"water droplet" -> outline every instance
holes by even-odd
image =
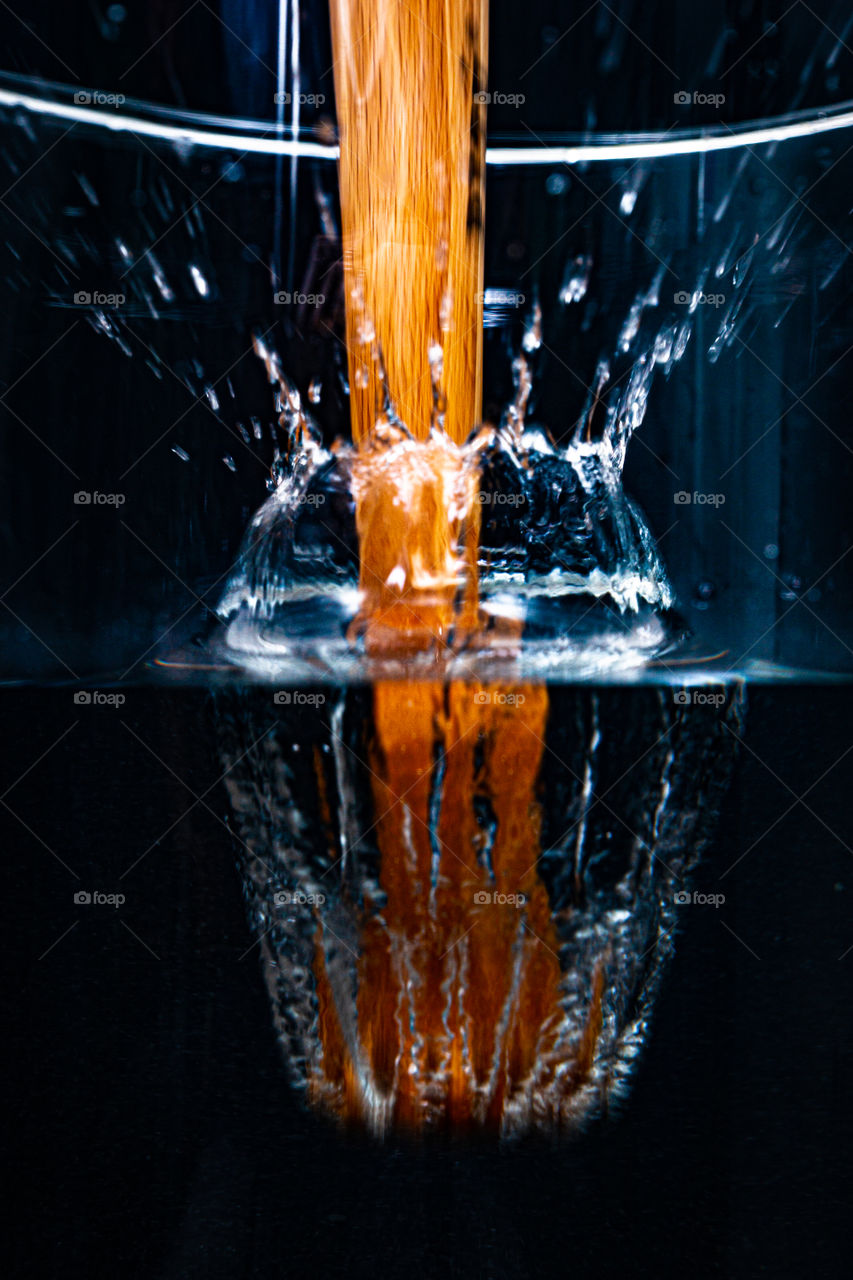
[[[575,257],[567,266],[564,278],[559,295],[559,301],[565,305],[581,301],[587,294],[592,266],[592,257],[583,254]]]
[[[308,399],[311,403],[316,404],[320,403],[322,391],[322,383],[320,379],[315,378],[311,380],[308,390]]]
[[[154,281],[164,300],[168,302],[174,300],[174,293],[167,281],[159,262],[149,250],[146,255],[152,268],[152,273]]]
[[[190,461],[190,456],[180,445],[172,445],[172,452],[182,460],[185,461]]]
[[[224,455],[222,460],[231,472],[236,472],[236,465],[233,459],[230,455]]]
[[[534,302],[522,340],[522,347],[525,352],[531,353],[541,348],[542,336],[542,317],[541,306]]]
[[[230,183],[237,183],[243,180],[245,176],[245,167],[238,161],[227,161],[223,164],[221,172],[223,181]]]
[[[210,296],[210,287],[208,282],[201,270],[196,264],[190,264],[190,271],[193,282],[198,293],[202,298],[206,298]]]
[[[92,206],[98,207],[99,203],[98,197],[92,185],[86,176],[78,173],[76,177],[81,188]]]
[[[367,344],[372,344],[376,339],[375,327],[371,320],[364,320],[357,326],[357,338],[360,343]]]

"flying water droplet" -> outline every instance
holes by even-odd
[[[90,204],[95,207],[99,207],[99,199],[90,181],[85,175],[78,173],[76,176],[79,184]]]
[[[567,266],[563,282],[560,289],[559,301],[565,305],[582,301],[588,290],[592,266],[592,259],[590,255],[581,254],[575,257]]]
[[[190,264],[190,271],[193,283],[199,295],[203,298],[209,297],[211,292],[209,283],[199,267],[195,264]]]
[[[164,301],[170,302],[174,300],[174,292],[168,282],[161,266],[157,259],[150,251],[146,251],[146,256],[151,266],[154,281]]]
[[[539,303],[534,302],[522,340],[522,348],[528,355],[540,349],[542,342],[542,312]]]

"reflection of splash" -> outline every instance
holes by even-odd
[[[554,1071],[553,1056],[559,1029],[559,960],[547,892],[537,874],[541,820],[534,794],[548,702],[545,689],[528,686],[515,691],[459,685],[413,685],[378,684],[374,690],[374,737],[370,757],[383,908],[365,917],[360,934],[355,1038],[348,1042],[324,959],[321,921],[316,970],[322,1057],[309,1085],[309,1095],[339,1117],[362,1120],[376,1130],[391,1124],[416,1128],[445,1119],[456,1125],[478,1122],[499,1126],[506,1112],[526,1114]],[[588,1069],[587,1039],[594,1038],[601,992],[574,1069]],[[431,819],[436,748],[440,762],[442,803]],[[484,828],[472,799],[476,796],[491,810]]]
[[[241,844],[248,901],[292,1082],[320,1110],[374,1131],[484,1128],[503,1133],[574,1128],[622,1095],[647,1028],[652,1001],[675,923],[674,898],[707,838],[734,741],[725,726],[740,716],[741,699],[735,690],[726,708],[674,703],[670,691],[489,686],[424,682],[346,691],[330,714],[280,706],[281,723],[258,691],[222,697],[219,719],[223,756]]]

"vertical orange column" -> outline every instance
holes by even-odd
[[[446,431],[461,443],[480,417],[482,369],[482,305],[486,75],[488,28],[488,0],[330,0],[340,149],[340,182],[353,440],[363,441],[373,425],[379,388],[373,355],[379,343],[398,414],[418,439],[429,432],[433,400],[429,350],[439,344],[443,353],[442,386],[446,396]]]
[[[415,1130],[438,1123],[501,1129],[509,1109],[532,1105],[536,1093],[554,1092],[557,1067],[562,1066],[564,1083],[548,1103],[554,1106],[584,1083],[591,1067],[601,1026],[602,980],[598,974],[580,1041],[570,1050],[557,1047],[561,1022],[559,946],[547,891],[538,874],[541,814],[536,796],[548,714],[548,695],[545,686],[504,687],[422,682],[375,684],[369,756],[383,905],[366,911],[360,935],[355,1019],[342,1023],[325,969],[320,931],[316,967],[323,1069],[311,1081],[311,1097],[343,1119]],[[483,828],[482,809],[491,810],[490,832]]]

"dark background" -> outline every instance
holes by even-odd
[[[6,568],[0,590],[2,674],[21,679],[138,678],[158,651],[172,651],[205,630],[252,514],[264,499],[272,454],[272,396],[250,342],[255,328],[267,332],[303,395],[316,375],[324,387],[316,413],[327,440],[347,431],[339,243],[320,244],[316,191],[337,198],[333,164],[301,161],[295,220],[289,215],[289,164],[215,147],[180,153],[169,144],[0,111],[0,548]],[[849,672],[853,666],[850,399],[853,341],[853,269],[850,258],[851,129],[775,146],[641,162],[489,170],[485,284],[523,291],[526,305],[486,329],[485,411],[497,418],[512,394],[510,371],[531,299],[543,302],[545,346],[537,353],[530,416],[565,443],[583,417],[600,359],[612,363],[607,404],[623,393],[640,350],[648,350],[660,325],[684,319],[674,292],[720,287],[730,304],[754,241],[759,241],[743,287],[749,302],[717,363],[708,355],[727,308],[699,307],[684,358],[668,378],[657,372],[646,415],[626,455],[626,489],[644,509],[699,647],[737,670],[744,657],[798,670]],[[490,140],[507,133],[530,145],[552,134],[712,125],[720,129],[798,109],[830,107],[853,97],[853,40],[844,4],[727,3],[642,5],[622,1],[566,11],[564,5],[491,6],[491,83],[496,91],[525,94],[523,107],[489,110]],[[95,4],[0,6],[3,68],[179,107],[272,119],[274,10],[268,5],[196,3],[125,6],[121,19]],[[302,10],[302,89],[328,95],[316,117],[334,112],[325,7]],[[620,328],[634,300],[647,291],[664,263],[660,306],[646,309],[641,335],[627,354],[615,356]],[[567,264],[585,252],[594,260],[589,293],[581,305],[557,302]],[[273,304],[274,272],[289,289],[322,290],[328,305],[305,316]],[[111,336],[98,329],[92,308],[73,303],[77,290],[121,292],[127,301],[107,315]],[[678,491],[724,492],[724,509],[674,506]],[[122,493],[123,508],[74,506],[77,490]],[[722,108],[673,103],[681,91],[725,94]],[[202,301],[189,280],[190,262],[204,270],[211,292]],[[165,303],[156,292],[153,254],[175,295]],[[635,210],[622,213],[621,195],[637,190]],[[728,266],[717,287],[712,270],[721,257]],[[261,442],[250,433],[252,416],[264,425]]]
[[[208,694],[129,686],[123,710],[75,708],[70,690],[4,690],[0,703],[6,961],[4,1122],[13,1186],[3,1210],[10,1273],[16,1276],[247,1277],[258,1275],[593,1276],[843,1276],[849,1269],[853,920],[849,806],[852,693],[846,686],[753,688],[747,742],[702,874],[708,886],[757,841],[725,881],[726,907],[694,910],[685,921],[632,1094],[621,1116],[566,1145],[383,1147],[343,1138],[299,1111],[288,1093],[244,905],[220,786],[186,812],[219,775]],[[833,3],[594,4],[569,35],[564,3],[492,6],[491,84],[528,95],[524,119],[492,113],[497,132],[668,129],[717,119],[707,108],[673,109],[674,89],[725,92],[727,122],[841,102],[853,96],[848,7]],[[239,42],[271,27],[269,5],[127,4],[120,22],[101,4],[12,3],[0,9],[3,69],[194,109],[271,118],[273,83]],[[105,512],[96,512],[8,598],[22,622],[6,654],[14,675],[72,676],[62,665],[137,660],[151,638],[199,601]],[[262,490],[267,456],[238,470],[238,492],[220,455],[241,449],[200,403],[176,440],[190,448],[195,469],[167,471],[156,451],[135,478],[126,519],[201,597],[226,566]],[[81,323],[66,349],[21,382],[9,404],[76,467],[86,487],[110,488],[138,449],[126,430],[136,409],[156,439],[164,417],[140,360],[125,363]],[[70,524],[73,483],[13,417],[5,417],[2,549],[12,583]],[[814,465],[814,422],[793,402],[783,428],[792,468],[781,490],[773,455],[755,505],[774,512],[810,487],[809,500],[786,529],[792,571],[800,548],[821,571],[850,543],[846,516],[815,530],[806,515],[837,508],[848,490],[849,451],[840,445]],[[197,342],[217,374],[246,343],[246,317],[264,312],[251,268],[220,226],[208,248],[225,276],[247,278],[238,302],[223,291]],[[75,167],[116,186],[126,204],[140,188],[132,157],[82,153],[44,169],[17,213],[37,226],[39,202],[65,201]],[[50,330],[26,293],[4,308],[4,392],[66,326],[59,311]],[[330,85],[326,23],[303,15],[304,91]],[[264,255],[271,222],[267,173],[249,226],[236,191],[215,207],[225,219],[239,207],[242,238]],[[147,853],[127,879],[127,906],[77,917],[72,899],[78,882],[113,893],[127,864]],[[795,387],[800,392],[847,347],[848,310],[828,310],[827,347]],[[850,379],[844,361],[824,385],[820,413],[836,426],[846,412]],[[779,371],[811,340],[806,320],[772,355]],[[709,539],[694,546],[686,596],[709,576]],[[802,608],[785,625],[812,629],[800,648],[814,655],[827,635]],[[268,394],[255,370],[238,388],[253,413]],[[634,480],[652,494],[662,477],[639,455]],[[708,393],[725,405],[726,372],[708,377]],[[765,389],[748,387],[743,414],[755,417]],[[124,721],[177,772],[176,779],[126,730]],[[496,233],[496,260],[516,235],[511,226]],[[669,490],[654,515],[657,533],[667,527]],[[647,429],[681,408],[676,391]],[[217,174],[198,172],[191,182],[202,193]],[[846,267],[837,286],[846,301],[851,284]],[[52,657],[25,624],[51,642]]]
[[[8,1275],[248,1278],[266,1274],[512,1278],[529,1276],[845,1276],[849,1269],[853,933],[850,827],[850,689],[800,687],[751,691],[747,742],[697,882],[707,892],[725,892],[725,906],[687,908],[633,1090],[620,1115],[573,1141],[510,1146],[451,1144],[424,1149],[345,1138],[298,1111],[287,1089],[252,935],[247,925],[221,786],[190,807],[219,776],[211,698],[202,692],[128,689],[122,709],[75,707],[69,691],[5,693],[0,706],[4,808],[2,814],[6,959],[4,1116],[12,1184],[4,1205]],[[126,894],[123,908],[75,908],[72,895],[79,887]]]
[[[704,0],[700,5],[667,0],[651,5],[638,0],[594,0],[569,7],[563,0],[530,0],[522,9],[499,0],[490,7],[490,84],[493,90],[526,96],[520,117],[514,106],[493,107],[488,124],[493,132],[531,130],[566,133],[652,130],[725,118],[731,122],[843,102],[853,96],[853,28],[845,0]],[[122,5],[12,1],[2,8],[3,69],[195,110],[274,120],[277,6],[269,0],[130,0]],[[303,92],[326,94],[325,114],[333,108],[332,61],[326,5],[302,0],[300,25]],[[673,94],[681,90],[726,94],[725,111],[701,102],[675,110]]]

